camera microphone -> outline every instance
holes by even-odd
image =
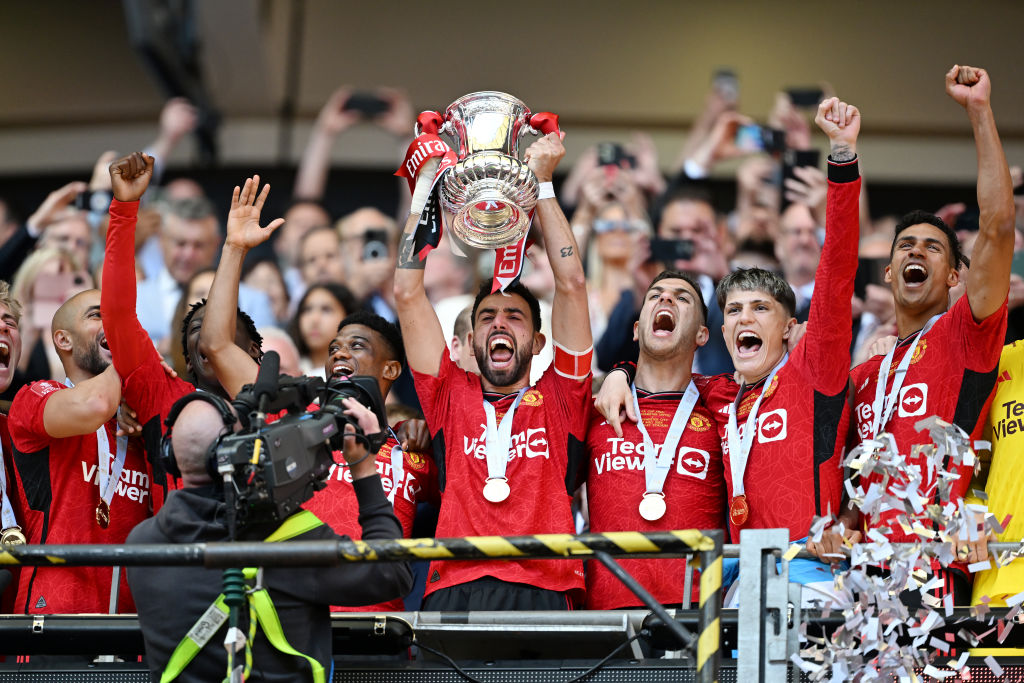
[[[280,368],[280,361],[279,354],[274,351],[268,351],[263,356],[257,377],[253,387],[253,392],[258,404],[260,413],[265,413],[267,403],[277,397]]]

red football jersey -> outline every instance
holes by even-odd
[[[354,539],[360,539],[362,530],[358,522],[358,501],[352,488],[351,471],[347,468],[336,464],[331,467],[326,488],[318,492],[303,507],[312,512],[339,535],[347,535]],[[428,456],[414,452],[403,452],[403,470],[397,491],[392,500],[395,514],[401,524],[404,538],[411,538],[417,503],[436,499],[436,470],[432,461]],[[376,456],[376,465],[386,495],[390,497],[395,487],[395,473],[392,467],[392,449],[399,443],[390,437]],[[403,611],[404,607],[402,597],[379,605],[354,607],[346,606],[332,606],[332,611],[347,612]],[[338,452],[334,453],[335,462],[344,462],[344,456]]]
[[[581,459],[591,397],[589,373],[583,381],[563,377],[550,367],[535,385],[526,391],[514,415],[506,475],[512,493],[501,503],[488,502],[481,491],[488,476],[485,453],[486,422],[480,378],[457,367],[443,351],[438,378],[414,372],[416,388],[434,444],[434,454],[438,468],[441,503],[437,537],[492,535],[508,536],[547,533],[575,533],[570,503]],[[582,562],[567,560],[524,560],[520,561],[448,561],[431,563],[425,594],[487,576],[555,591],[573,591],[577,601],[584,588]],[[516,398],[514,394],[492,401],[499,422]]]
[[[736,414],[741,434],[747,417],[762,388],[766,392],[758,413],[754,437],[743,480],[750,516],[742,528],[788,528],[792,541],[807,536],[813,516],[840,512],[843,479],[842,456],[848,424],[846,394],[848,384],[851,340],[851,301],[857,264],[860,178],[846,182],[829,181],[826,237],[816,275],[806,332],[790,355],[787,364],[778,371],[770,387],[756,386],[749,389]],[[733,496],[727,433],[729,405],[734,401],[739,387],[730,375],[711,378],[702,392],[709,408],[718,416],[729,496]],[[733,542],[738,542],[740,528],[729,522]],[[830,178],[834,177],[836,165],[829,163]]]
[[[623,437],[618,437],[596,409],[592,411],[586,443],[589,465],[587,476],[587,496],[591,531],[659,531],[683,529],[724,529],[726,488],[719,437],[713,414],[698,400],[677,446],[677,451],[663,488],[667,510],[659,520],[649,521],[640,516],[638,506],[646,489],[643,448],[644,439],[636,423],[626,419],[622,425]],[[686,559],[618,559],[619,563],[662,604],[682,603]],[[600,563],[591,560],[587,565],[587,609],[612,609],[643,606],[640,600]],[[650,394],[638,391],[641,419],[656,447],[662,445],[682,396],[682,392]]]
[[[901,453],[914,460],[911,454],[914,445],[932,442],[928,433],[916,431],[914,424],[927,417],[935,416],[959,426],[973,438],[980,438],[994,389],[1007,321],[1006,302],[1000,310],[982,321],[975,321],[966,296],[962,296],[947,313],[941,316],[918,343],[910,362],[891,419],[881,430],[893,434]],[[855,433],[851,434],[851,442],[872,437],[873,410],[878,374],[884,356],[875,356],[857,367],[851,373],[854,395]],[[952,499],[957,500],[967,493],[973,471],[963,466],[951,490]],[[896,369],[917,335],[913,335],[896,346],[886,390],[891,388]],[[894,542],[917,542],[919,537],[904,533],[899,525],[893,524],[887,537]],[[878,526],[887,526],[897,515],[896,510],[881,514]],[[882,479],[874,473],[863,486]],[[924,485],[931,484],[925,472]]]
[[[123,468],[110,505],[108,529],[100,528],[94,512],[100,500],[96,433],[57,439],[46,434],[43,422],[44,406],[51,395],[67,388],[60,382],[46,379],[21,388],[12,403],[9,419],[20,507],[16,512],[30,544],[101,543],[121,544],[135,525],[151,514],[151,472],[140,448],[130,440]],[[33,567],[21,572],[15,608],[20,613],[108,613],[112,572],[110,567],[81,567],[67,568]],[[135,612],[122,569],[118,607],[119,612]],[[115,448],[116,419],[105,424],[111,451]]]

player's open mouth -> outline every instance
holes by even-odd
[[[0,341],[0,369],[5,369],[9,366],[10,360],[10,349],[9,345],[5,342]]]
[[[106,336],[105,335],[101,335],[98,341],[99,347],[105,351],[109,352],[110,351]]]
[[[667,310],[661,310],[655,313],[653,324],[653,334],[657,337],[666,337],[671,335],[675,328],[675,319],[671,311]]]
[[[736,353],[739,358],[749,358],[754,356],[761,348],[763,342],[759,336],[750,331],[741,331],[736,338]]]
[[[928,272],[926,268],[920,264],[916,263],[911,263],[903,268],[903,281],[909,286],[913,287],[924,283],[928,277]]]
[[[337,362],[332,367],[331,374],[333,378],[347,377],[354,375],[354,368],[349,364],[345,362]]]
[[[513,339],[504,335],[495,335],[490,339],[488,351],[490,360],[493,366],[498,367],[503,367],[511,363],[514,357],[515,348]]]

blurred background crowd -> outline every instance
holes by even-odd
[[[0,273],[25,307],[22,356],[16,379],[0,400],[9,400],[27,381],[62,376],[48,331],[54,311],[68,296],[99,283],[110,189],[107,165],[118,155],[141,147],[157,158],[157,187],[147,191],[137,230],[138,316],[160,351],[183,374],[180,325],[188,305],[205,297],[212,281],[232,187],[243,174],[259,171],[274,187],[265,217],[287,220],[270,243],[250,252],[238,301],[282,359],[282,372],[322,373],[329,343],[342,317],[362,307],[395,321],[391,289],[399,224],[409,212],[405,181],[390,176],[412,137],[414,115],[477,89],[507,90],[535,110],[559,112],[568,155],[555,186],[586,260],[597,368],[637,357],[631,329],[650,278],[665,266],[698,272],[710,310],[711,342],[697,353],[696,372],[731,372],[712,288],[731,269],[755,265],[779,271],[795,289],[800,320],[806,317],[824,233],[825,161],[809,126],[818,101],[838,89],[865,112],[860,253],[854,308],[854,365],[877,337],[895,333],[892,296],[882,280],[896,216],[916,207],[936,212],[956,228],[968,254],[978,224],[971,133],[943,99],[937,76],[958,59],[985,64],[1000,83],[999,123],[1011,165],[1024,160],[1024,107],[1011,106],[1024,92],[1012,86],[1011,26],[1024,12],[1011,3],[997,3],[956,23],[937,4],[924,11],[873,2],[841,11],[816,4],[696,7],[687,3],[651,2],[626,7],[603,1],[512,7],[464,3],[464,25],[426,16],[402,22],[382,11],[314,0],[213,3],[128,0],[99,7],[71,2],[3,8],[1,54],[24,49],[19,60],[3,59],[9,97],[0,107]],[[469,321],[459,315],[492,269],[491,253],[454,254],[444,243],[428,262],[425,281],[455,356],[471,364],[464,343]],[[1024,256],[1014,261],[1007,340],[1024,337]],[[554,280],[540,244],[529,250],[523,283],[550,301]],[[57,52],[37,61],[23,58],[34,39],[28,26],[46,27]],[[518,46],[515,51],[484,50],[496,30]],[[405,372],[395,400],[415,407],[416,398]]]

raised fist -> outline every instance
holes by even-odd
[[[524,155],[524,160],[536,176],[539,182],[548,182],[552,180],[554,170],[565,155],[566,151],[562,143],[565,134],[561,132],[552,132],[537,140],[529,146]]]
[[[830,97],[820,103],[815,119],[816,124],[829,137],[833,152],[833,158],[837,157],[835,153],[838,147],[848,148],[849,152],[854,153],[857,139],[860,130],[861,118],[859,110],[854,106],[842,101],[835,97]]]
[[[945,77],[946,93],[962,106],[967,107],[976,106],[989,107],[991,88],[990,80],[987,73],[984,69],[967,66],[954,65],[947,73]]]
[[[114,197],[120,201],[125,202],[138,201],[146,190],[152,178],[154,163],[153,157],[135,152],[112,163],[109,168],[112,187]]]

